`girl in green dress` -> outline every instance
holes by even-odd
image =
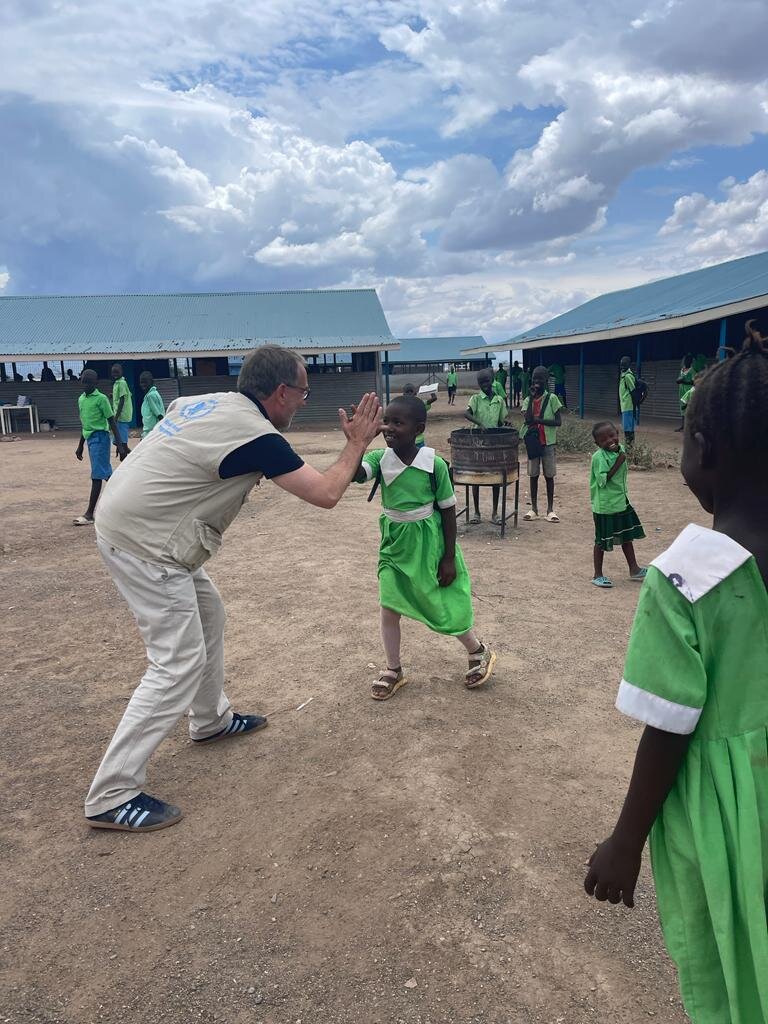
[[[766,1024],[768,1020],[768,553],[768,475],[764,466],[768,445],[768,353],[763,337],[751,330],[740,355],[712,367],[698,383],[686,416],[682,469],[686,481],[704,509],[714,515],[713,530],[691,524],[650,567],[638,605],[616,707],[645,724],[627,796],[614,831],[593,853],[584,888],[598,899],[632,906],[644,843],[648,834],[661,923],[668,949],[677,966],[684,1005],[693,1024]]]
[[[600,421],[593,426],[592,435],[598,448],[592,457],[590,471],[590,494],[595,530],[593,557],[594,572],[592,584],[600,588],[613,588],[613,581],[603,573],[604,553],[613,550],[615,544],[620,545],[627,562],[631,581],[641,581],[647,576],[647,568],[638,565],[633,541],[646,537],[641,522],[628,498],[627,481],[628,474],[625,448],[620,444],[618,430],[611,421]]]
[[[382,512],[380,519],[381,538],[378,569],[382,640],[388,664],[372,687],[371,696],[377,700],[389,700],[406,682],[400,659],[400,620],[402,615],[422,622],[435,632],[456,636],[467,652],[469,661],[464,680],[466,688],[480,687],[492,672],[497,656],[474,634],[470,580],[456,537],[455,497],[446,462],[431,448],[417,445],[417,438],[425,429],[425,408],[422,400],[412,396],[396,397],[385,410],[383,433],[387,448],[367,452],[355,478],[358,483],[374,480],[381,490]]]

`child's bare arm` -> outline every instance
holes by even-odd
[[[129,451],[128,445],[121,440],[117,426],[116,417],[109,417],[108,423],[115,440],[115,446],[120,454],[126,453],[126,455]]]
[[[438,581],[440,586],[447,587],[456,579],[455,552],[457,529],[456,520],[455,505],[445,509],[440,509],[445,550],[438,567]]]
[[[611,479],[615,474],[623,463],[626,462],[626,454],[623,452],[621,452],[613,465],[606,475],[606,481]]]
[[[629,907],[634,906],[634,892],[640,868],[643,847],[653,824],[676,778],[690,741],[690,736],[666,732],[647,725],[639,743],[631,780],[621,813],[611,836],[599,845],[591,857],[584,885],[586,892],[600,900],[616,904],[622,901]]]

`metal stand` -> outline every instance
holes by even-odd
[[[511,473],[505,468],[499,471],[491,472],[483,472],[453,471],[452,476],[454,485],[465,486],[465,508],[456,511],[457,519],[460,515],[465,514],[465,524],[469,525],[470,498],[469,493],[470,486],[478,486],[482,487],[497,486],[501,488],[501,520],[499,524],[500,530],[500,536],[504,538],[507,519],[513,519],[515,528],[518,524],[519,498],[520,462]],[[507,488],[513,481],[515,485],[513,511],[507,516]]]

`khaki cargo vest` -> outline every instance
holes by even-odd
[[[229,392],[179,398],[171,403],[162,421],[144,438],[111,476],[96,509],[96,532],[107,543],[149,562],[175,565],[194,571],[219,550],[224,530],[231,524],[253,487],[262,479],[259,472],[222,480],[217,473],[224,457],[249,441],[266,434],[279,432],[246,395]]]

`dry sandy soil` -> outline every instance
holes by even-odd
[[[410,682],[390,703],[374,703],[367,694],[380,658],[376,594],[377,516],[362,487],[352,489],[332,513],[309,508],[267,483],[253,493],[210,569],[228,608],[228,691],[239,710],[269,713],[270,728],[252,737],[193,750],[182,721],[161,747],[150,765],[148,790],[183,807],[187,817],[173,829],[143,836],[89,830],[80,804],[101,754],[145,664],[135,625],[98,559],[92,530],[69,526],[85,505],[89,471],[74,460],[75,437],[60,433],[0,445],[2,496],[0,655],[4,810],[0,825],[5,880],[0,924],[3,965],[0,1022],[226,1022],[230,1024],[449,1024],[683,1023],[675,975],[662,944],[649,871],[644,867],[634,912],[589,901],[582,891],[585,857],[613,825],[641,730],[612,709],[638,590],[615,554],[606,560],[617,586],[606,593],[591,587],[591,531],[586,456],[562,457],[558,479],[560,525],[522,523],[502,540],[490,525],[459,530],[473,580],[479,630],[499,651],[497,673],[485,689],[468,693],[461,684],[464,665],[459,645],[410,622],[403,631]],[[675,471],[661,470],[632,476],[631,493],[649,536],[638,548],[645,562],[660,552],[686,523],[707,521]],[[339,431],[292,433],[296,448],[321,468],[342,445]],[[443,451],[460,407],[431,414],[427,440]]]

